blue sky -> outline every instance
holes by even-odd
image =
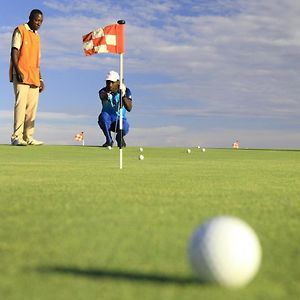
[[[125,82],[132,92],[135,106],[128,116],[131,127],[126,139],[128,146],[181,146],[230,147],[233,141],[240,139],[241,147],[258,148],[300,148],[300,86],[299,81],[300,59],[300,2],[293,0],[216,0],[156,1],[133,0],[116,1],[84,0],[62,0],[28,1],[9,1],[0,13],[0,143],[9,143],[12,131],[14,98],[12,86],[8,81],[8,70],[11,35],[16,26],[27,21],[31,9],[38,8],[44,12],[44,23],[39,31],[42,43],[42,72],[46,87],[41,95],[36,125],[36,138],[44,140],[48,144],[75,144],[74,135],[81,131],[85,132],[87,145],[100,145],[105,141],[97,125],[97,118],[101,108],[97,92],[104,84],[105,74],[110,70],[119,70],[119,55],[103,54],[85,57],[82,48],[82,35],[121,19],[126,19],[124,67]]]

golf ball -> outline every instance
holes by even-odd
[[[107,147],[109,151],[110,150],[113,148],[110,146]]]
[[[140,155],[139,156],[139,160],[144,160],[144,156],[142,154]]]
[[[202,148],[198,145],[197,148],[200,149]]]
[[[260,266],[262,254],[260,243],[253,229],[243,221],[237,218],[228,216],[219,216],[208,220],[193,233],[188,246],[188,255],[190,264],[194,273],[198,276],[201,281],[218,284],[222,286],[233,287],[240,287],[245,285],[250,282],[258,271]]]
[[[143,152],[143,148],[141,146],[139,149],[140,152]]]
[[[189,153],[191,153],[191,149],[187,149],[187,153],[191,154]]]
[[[204,148],[202,148],[202,152],[205,152],[207,150]]]

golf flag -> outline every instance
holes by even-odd
[[[99,28],[83,36],[83,49],[86,56],[89,56],[98,53],[111,53],[120,54],[124,53],[124,33],[123,24],[117,24],[108,25],[103,28]]]
[[[76,141],[82,141],[82,145],[84,145],[84,132],[82,132],[77,134],[76,134],[74,138],[75,138]]]
[[[124,34],[125,20],[118,20],[116,24],[107,25],[103,28],[99,28],[87,34],[82,37],[83,41],[83,49],[86,56],[89,56],[98,53],[108,53],[119,54],[120,60],[120,70],[119,79],[120,83],[123,83],[124,75],[123,66],[124,44]],[[123,129],[123,120],[122,109],[119,109],[119,129],[121,133]],[[123,150],[121,145],[120,150],[120,169],[124,168],[123,167]],[[120,108],[122,108],[122,101],[121,92],[119,89],[120,97]]]
[[[75,135],[75,140],[80,141],[82,141],[84,138],[84,132],[82,132],[80,133]]]
[[[237,149],[239,149],[239,146],[240,144],[238,140],[236,141],[232,144],[232,148]]]

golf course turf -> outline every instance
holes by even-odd
[[[144,160],[139,160],[139,147],[128,147],[123,150],[123,169],[119,170],[119,150],[115,146],[112,150],[91,146],[39,146],[15,147],[8,145],[0,145],[0,186],[0,300],[69,300],[83,299],[158,300],[211,299],[215,300],[298,299],[300,290],[300,150],[208,149],[204,153],[195,147],[188,154],[185,148],[169,148],[143,147]],[[231,215],[242,219],[254,229],[261,243],[263,254],[260,270],[252,282],[244,288],[229,289],[199,282],[193,275],[187,259],[187,245],[192,232],[207,219],[219,215]]]

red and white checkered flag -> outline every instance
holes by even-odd
[[[82,145],[84,145],[84,132],[79,132],[81,133],[76,134],[74,138],[75,138],[76,141],[82,141]]]
[[[84,139],[84,132],[82,132],[75,135],[75,140],[79,141],[83,141]]]
[[[82,37],[83,41],[83,47],[85,55],[88,56],[98,53],[112,53],[119,54],[124,53],[124,24],[112,24],[106,26],[103,28],[99,28],[87,34]]]
[[[236,141],[232,144],[232,148],[237,149],[239,148],[240,144],[238,140]]]

